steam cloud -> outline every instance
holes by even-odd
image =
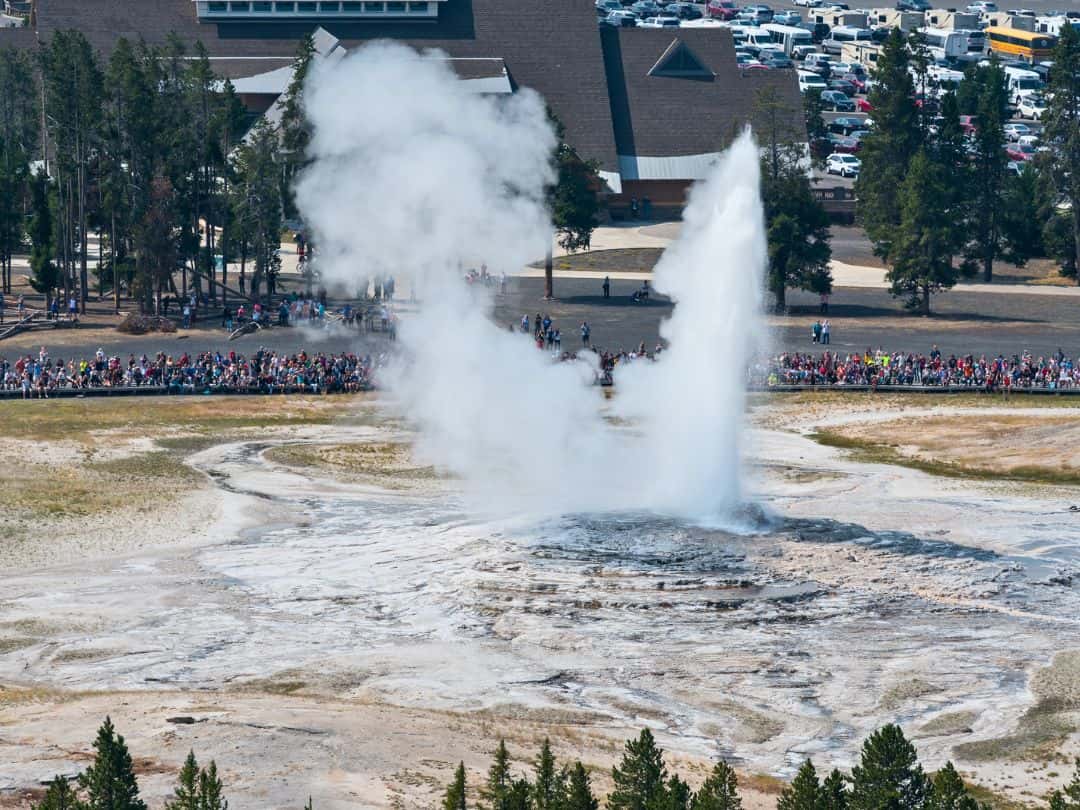
[[[364,46],[337,64],[315,66],[305,91],[307,112],[314,125],[313,161],[297,185],[297,201],[318,242],[320,270],[327,282],[354,289],[357,279],[382,273],[417,284],[423,303],[419,314],[403,319],[398,331],[408,359],[386,382],[419,430],[417,453],[462,478],[476,506],[489,510],[551,514],[612,510],[655,511],[698,520],[728,515],[740,500],[740,444],[745,395],[742,370],[761,334],[761,273],[766,253],[758,185],[758,154],[749,134],[742,136],[690,199],[682,239],[667,252],[656,270],[654,287],[678,301],[674,314],[661,328],[671,347],[657,363],[638,363],[621,372],[613,412],[630,420],[632,427],[615,427],[605,417],[589,363],[553,363],[526,338],[490,321],[484,294],[463,284],[462,269],[486,263],[493,273],[512,273],[544,254],[552,235],[542,189],[553,179],[550,157],[556,141],[540,97],[526,89],[505,97],[479,95],[455,76],[444,55],[381,42]]]

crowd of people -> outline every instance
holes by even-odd
[[[0,356],[0,388],[5,391],[20,391],[23,398],[47,398],[58,391],[112,388],[155,388],[172,393],[307,393],[316,394],[365,391],[374,387],[374,373],[384,360],[370,355],[307,353],[284,354],[260,348],[249,357],[235,352],[205,352],[175,356],[159,352],[153,357],[129,355],[126,361],[117,356],[108,356],[100,348],[91,358],[52,358],[43,345],[37,355],[19,356],[12,362]]]
[[[751,383],[763,386],[792,385],[843,385],[956,387],[993,390],[1026,389],[1066,390],[1080,387],[1080,360],[1069,357],[1059,348],[1056,353],[1046,356],[1036,356],[1027,351],[1009,356],[943,355],[935,345],[928,354],[867,349],[864,353],[843,354],[826,351],[821,354],[783,353],[768,361],[755,364],[751,369]]]

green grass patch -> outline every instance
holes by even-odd
[[[907,702],[940,691],[938,687],[918,678],[913,678],[894,685],[884,692],[880,700],[881,707],[887,710],[895,710]]]
[[[972,726],[979,716],[975,711],[965,710],[961,711],[943,713],[923,724],[918,731],[919,736],[943,736],[970,732]]]
[[[135,434],[183,430],[213,434],[236,429],[296,425],[327,424],[347,416],[356,404],[355,398],[300,397],[252,397],[159,398],[90,398],[24,402],[17,400],[0,401],[0,435],[23,439],[88,441],[94,432],[128,430]]]
[[[995,481],[1014,481],[1054,485],[1080,486],[1080,471],[1068,468],[1055,468],[1035,466],[1018,466],[1000,470],[977,466],[911,456],[899,452],[894,445],[845,435],[833,430],[824,429],[810,434],[810,438],[822,445],[850,451],[855,460],[865,463],[886,464],[906,467],[941,477]]]
[[[1054,701],[1040,701],[1020,718],[1014,731],[1001,737],[962,743],[953,747],[953,752],[959,759],[970,762],[1011,761],[1048,761],[1059,757],[1059,748],[1077,728],[1060,713],[1061,705]]]
[[[202,478],[199,473],[184,463],[180,454],[163,450],[136,454],[100,462],[95,462],[88,465],[88,469],[127,481],[138,481],[148,479],[167,479],[177,483],[198,481]]]

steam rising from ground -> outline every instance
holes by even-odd
[[[306,87],[307,111],[314,125],[313,163],[298,183],[297,200],[306,220],[314,229],[323,279],[350,289],[358,279],[381,273],[416,283],[422,303],[419,314],[403,318],[398,332],[409,359],[386,381],[419,429],[418,453],[463,478],[477,506],[489,509],[546,514],[606,510],[651,510],[697,519],[727,514],[739,502],[739,448],[745,395],[741,370],[760,335],[760,275],[766,253],[758,189],[757,153],[749,134],[741,136],[707,181],[694,190],[682,239],[666,253],[655,274],[655,289],[670,294],[679,304],[661,331],[672,346],[656,364],[640,362],[619,375],[614,412],[631,420],[633,428],[617,428],[604,418],[590,363],[553,363],[526,338],[490,321],[485,294],[463,284],[463,268],[487,265],[492,273],[513,272],[542,256],[552,237],[542,189],[553,177],[549,159],[556,141],[541,98],[527,89],[505,97],[479,95],[456,77],[442,53],[419,54],[401,45],[375,42],[336,64],[316,66]]]

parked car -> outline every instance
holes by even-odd
[[[844,93],[848,98],[852,98],[857,95],[858,90],[853,83],[843,79],[830,79],[827,83],[830,90],[835,90]]]
[[[802,15],[794,11],[781,11],[774,13],[772,22],[779,25],[784,25],[793,27],[799,25],[802,21]]]
[[[789,57],[782,53],[778,52],[764,52],[763,64],[773,69],[794,69],[794,63]]]
[[[813,43],[820,43],[826,39],[831,33],[831,27],[825,23],[813,22],[804,22],[795,27],[801,27],[811,32]]]
[[[1010,160],[1021,161],[1025,161],[1033,159],[1037,152],[1037,147],[1032,144],[1023,144],[1018,143],[1007,145],[1006,154]]]
[[[905,11],[923,12],[931,10],[932,6],[927,0],[897,0],[895,6],[896,10]]]
[[[802,45],[794,45],[791,50],[791,57],[800,61],[805,60],[808,55],[816,52],[816,46],[808,44]]]
[[[758,4],[747,6],[743,8],[743,15],[759,24],[773,22],[774,11],[767,5]]]
[[[703,18],[702,13],[695,4],[687,2],[675,2],[667,5],[665,10],[670,14],[674,14],[678,18],[684,20],[694,20]]]
[[[855,101],[856,111],[863,113],[868,113],[872,112],[874,108],[867,98],[856,98]]]
[[[823,93],[827,91],[827,85],[821,77],[814,73],[802,70],[798,70],[798,83],[799,89],[802,93],[811,92],[818,92]]]
[[[969,115],[960,115],[959,120],[961,128],[966,135],[971,135],[975,134],[977,128],[976,125],[976,120],[975,116]]]
[[[826,109],[830,109],[839,112],[855,112],[855,103],[844,93],[840,91],[829,89],[825,89],[821,94],[822,103]]]
[[[848,177],[857,178],[861,167],[861,162],[858,158],[851,154],[841,153],[834,153],[829,155],[826,159],[825,165],[827,174],[831,175],[836,174],[842,177]]]
[[[810,8],[816,8],[822,6],[822,0],[794,0],[794,5],[799,6]]]
[[[732,20],[738,15],[739,9],[733,0],[709,0],[706,11],[709,16],[716,19],[727,20]]]
[[[966,11],[970,13],[983,14],[988,14],[997,12],[998,8],[995,3],[988,0],[976,0],[966,5]]]
[[[737,66],[741,68],[745,68],[760,64],[762,63],[750,54],[743,52],[736,54]]]
[[[1029,94],[1021,99],[1017,112],[1020,118],[1028,118],[1034,120],[1041,120],[1047,109],[1047,105],[1044,97],[1038,94]]]
[[[651,0],[637,0],[628,8],[640,18],[654,17],[659,16],[661,9],[659,5]]]
[[[606,17],[610,12],[615,11],[622,10],[623,7],[620,0],[595,0],[594,5],[599,17]]]
[[[865,120],[861,118],[845,117],[838,117],[827,123],[828,131],[848,136],[854,131],[864,129],[865,125]]]
[[[1033,130],[1025,124],[1021,123],[1007,123],[1003,128],[1006,139],[1011,142],[1017,142],[1023,136],[1033,134]]]
[[[635,27],[637,24],[637,17],[633,12],[624,10],[610,12],[604,20],[605,24],[615,27]]]
[[[679,20],[675,17],[669,17],[653,16],[641,20],[637,23],[637,27],[646,28],[679,28]]]

